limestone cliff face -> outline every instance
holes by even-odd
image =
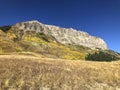
[[[82,31],[78,31],[74,29],[70,28],[63,28],[56,26],[50,25],[46,25],[41,23],[37,21],[27,21],[29,22],[24,22],[18,23],[12,27],[16,27],[20,30],[33,31],[35,31],[39,33],[43,33],[48,35],[52,35],[57,41],[58,42],[64,44],[73,44],[86,46],[93,49],[99,48],[103,50],[108,48],[107,47],[107,46],[104,40],[98,37],[92,36],[87,33]]]

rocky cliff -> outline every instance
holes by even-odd
[[[30,31],[34,31],[40,33],[44,33],[44,34],[53,36],[56,40],[58,42],[64,44],[70,44],[81,45],[86,46],[93,49],[98,49],[98,48],[103,50],[107,49],[107,46],[104,40],[98,37],[92,36],[85,32],[76,30],[71,28],[63,28],[56,26],[50,25],[46,25],[41,23],[37,21],[27,21],[29,22],[24,22],[18,23],[12,26],[13,27],[15,27],[19,29],[19,30]]]

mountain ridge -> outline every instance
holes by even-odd
[[[78,31],[74,29],[70,28],[63,28],[56,26],[43,24],[37,21],[28,21],[26,22],[22,22],[9,26],[11,25],[0,27],[0,54],[13,53],[13,52],[16,53],[28,52],[35,53],[42,55],[45,57],[54,58],[68,59],[75,60],[86,60],[87,56],[93,56],[97,60],[95,55],[98,54],[98,55],[97,59],[101,55],[101,50],[103,55],[108,57],[109,56],[119,57],[119,55],[115,53],[111,54],[113,52],[108,49],[106,44],[105,41],[98,37],[94,36],[92,36],[86,32],[82,31]],[[100,52],[100,55],[99,54]]]
[[[21,22],[14,25],[11,27],[16,27],[20,30],[33,31],[35,31],[39,33],[43,33],[47,35],[51,35],[56,38],[57,42],[59,42],[63,44],[72,44],[81,45],[94,49],[104,49],[102,50],[108,49],[107,46],[106,42],[102,39],[98,37],[94,36],[91,35],[86,32],[78,30],[80,31],[77,31],[77,30],[70,28],[62,28],[58,26],[43,24],[40,22],[36,20],[32,20],[34,21]]]

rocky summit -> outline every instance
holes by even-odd
[[[104,50],[107,49],[107,46],[104,40],[98,37],[94,36],[92,36],[86,32],[78,30],[76,30],[72,28],[62,28],[57,26],[51,25],[49,25],[43,24],[38,21],[34,20],[35,21],[31,21],[18,23],[12,26],[12,27],[16,27],[20,30],[29,31],[34,31],[39,33],[43,33],[47,35],[50,35],[56,39],[56,41],[62,44],[69,44],[82,45],[88,47],[92,49],[100,49]]]

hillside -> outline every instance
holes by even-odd
[[[45,58],[33,56],[25,55],[15,55],[4,55],[0,56],[0,90],[119,90],[120,88],[120,70],[119,65],[120,67],[120,62],[95,62],[77,61],[58,59]]]
[[[99,51],[99,50],[105,52],[108,50],[109,54],[110,53],[104,40],[101,39],[101,38],[89,35],[87,32],[79,31],[76,30],[71,28],[70,29],[66,28],[62,28],[57,26],[43,24],[37,21],[30,21],[26,22],[23,22],[12,25],[0,27],[0,54],[7,54],[17,52],[15,53],[24,52],[33,52],[42,55],[46,57],[53,58],[69,59],[76,60],[85,60],[88,55],[89,54]],[[114,53],[115,54],[111,54],[111,56],[118,57],[120,56],[118,55]],[[120,58],[115,58],[118,59]]]
[[[84,50],[89,50],[89,48],[81,46],[75,45],[64,45],[60,43],[56,42],[55,38],[49,35],[46,35],[42,33],[37,33],[34,31],[27,31],[24,36],[23,33],[23,32],[15,28],[9,28],[3,27],[1,31],[0,39],[1,55],[3,52],[3,54],[7,53],[16,52],[35,52],[43,55],[47,57],[59,58],[70,59],[84,59],[86,54],[86,51]]]
[[[96,37],[91,36],[85,32],[81,31],[77,31],[72,29],[68,29],[62,28],[56,26],[48,25],[43,24],[37,21],[30,21],[28,22],[24,22],[15,24],[15,25],[0,27],[0,53],[2,54],[14,52],[33,52],[41,54],[47,56],[45,57],[50,57],[68,59],[85,59],[85,58],[88,53],[88,52],[92,51],[93,47],[94,49],[98,48],[95,46],[98,46],[99,49],[107,49],[107,47],[104,41],[103,40]],[[96,40],[96,44],[90,42],[94,42],[92,41],[91,40],[93,39],[95,42]],[[95,45],[97,44],[101,44],[99,45]],[[100,48],[101,47],[103,48]]]
[[[47,57],[61,58],[72,59],[83,59],[85,58],[86,52],[85,50],[89,50],[89,48],[81,46],[75,45],[64,45],[57,42],[55,40],[52,36],[50,36],[40,33],[42,34],[39,34],[33,31],[34,32],[26,32],[26,34],[23,39],[22,36],[21,32],[22,34],[22,32],[12,28],[4,32],[4,30],[0,30],[0,53],[3,54],[14,52],[33,52],[41,54]]]

